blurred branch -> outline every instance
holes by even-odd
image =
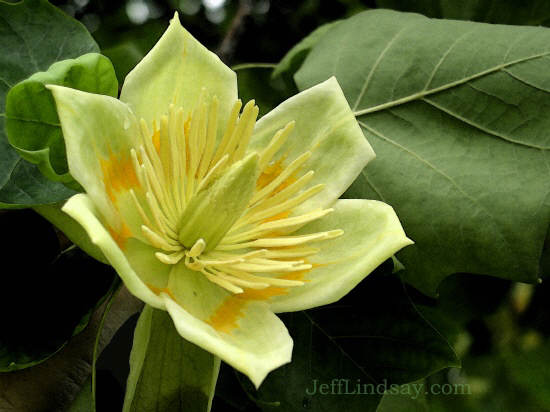
[[[231,67],[231,69],[235,71],[240,70],[255,68],[268,68],[272,69],[276,67],[278,63],[241,63],[243,64],[238,64]]]
[[[236,46],[244,28],[244,22],[246,18],[252,11],[252,0],[240,0],[238,8],[235,15],[232,20],[229,28],[216,52],[222,61],[227,64],[230,65]]]

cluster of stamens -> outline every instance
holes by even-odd
[[[242,104],[239,100],[234,105],[222,137],[218,141],[218,102],[215,97],[206,102],[203,94],[195,110],[189,114],[172,106],[167,115],[161,118],[159,124],[154,123],[152,132],[145,121],[141,120],[140,144],[131,151],[132,162],[141,190],[130,190],[130,194],[143,223],[141,227],[142,240],[158,250],[154,255],[164,264],[173,265],[183,262],[190,269],[201,272],[211,281],[234,293],[242,293],[244,288],[261,289],[273,286],[286,287],[302,285],[303,281],[285,278],[284,273],[310,270],[312,266],[305,258],[319,252],[310,243],[340,236],[344,232],[337,230],[295,236],[291,233],[305,224],[329,214],[333,209],[320,209],[296,216],[292,215],[294,209],[323,189],[323,184],[307,187],[315,171],[302,172],[302,168],[311,155],[310,151],[305,152],[283,167],[272,159],[284,144],[294,127],[294,122],[289,123],[275,134],[268,145],[258,154],[257,165],[259,175],[254,192],[245,208],[218,244],[209,246],[201,236],[192,244],[182,245],[180,233],[186,222],[182,218],[191,200],[212,184],[230,168],[245,157],[259,109],[252,100],[240,111]],[[207,214],[215,214],[217,205],[213,203]],[[280,168],[277,173],[269,173],[276,167]]]

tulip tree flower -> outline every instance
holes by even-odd
[[[268,372],[290,361],[293,342],[284,325],[274,313],[302,310],[338,301],[376,267],[410,242],[391,206],[375,200],[337,200],[374,156],[335,78],[330,79],[291,98],[257,121],[258,109],[253,100],[243,105],[237,98],[236,74],[183,29],[176,14],[165,34],[126,78],[119,100],[59,86],[49,86],[56,102],[65,140],[70,172],[86,191],[69,199],[62,210],[79,222],[123,280],[130,292],[154,308],[168,311],[180,335],[248,375],[258,387]]]

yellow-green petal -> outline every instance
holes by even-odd
[[[121,213],[126,215],[124,224],[134,226],[132,232],[137,232],[140,222],[136,219],[137,213],[128,194],[129,189],[137,189],[139,184],[133,167],[130,150],[137,146],[140,131],[136,118],[128,106],[113,97],[88,93],[69,88],[49,85],[55,100],[65,141],[69,170],[72,175],[83,187],[101,213],[104,223],[120,232],[122,225],[120,217]]]
[[[259,152],[268,145],[273,135],[291,121],[295,121],[295,128],[273,159],[273,163],[280,161],[283,167],[307,151],[311,151],[311,156],[301,168],[301,175],[312,169],[315,173],[309,185],[324,184],[325,189],[295,209],[294,213],[298,214],[329,205],[337,199],[351,184],[370,160],[374,159],[374,152],[364,136],[336,79],[332,77],[326,81],[302,92],[288,99],[258,121],[252,137],[249,150],[255,150]]]
[[[296,234],[324,231],[336,228],[343,229],[344,234],[337,238],[320,242],[316,246],[322,250],[317,254],[307,259],[315,266],[301,280],[306,281],[303,286],[281,290],[269,299],[273,312],[285,312],[303,310],[335,302],[344,296],[377,267],[383,262],[404,247],[413,243],[406,235],[392,207],[382,202],[373,200],[354,200],[338,200],[334,205],[334,212],[301,228]],[[266,291],[266,297],[270,292]]]
[[[137,297],[153,307],[160,309],[164,309],[164,304],[163,299],[153,292],[140,277],[136,272],[137,269],[142,273],[151,275],[156,274],[159,280],[167,279],[167,274],[163,272],[166,265],[147,263],[147,256],[143,255],[141,260],[136,260],[136,253],[129,252],[130,257],[128,258],[104,226],[100,220],[97,209],[89,196],[85,194],[77,194],[70,198],[61,209],[80,224],[88,234],[92,243],[99,247],[105,257],[117,272],[130,292]]]
[[[196,107],[202,89],[206,89],[206,97],[218,96],[219,104],[219,124],[225,126],[231,109],[237,98],[237,85],[236,74],[229,68],[213,53],[207,49],[182,27],[176,12],[168,28],[158,42],[136,67],[127,75],[121,93],[120,99],[130,105],[138,117],[146,120],[149,125],[154,120],[159,121],[161,116],[168,113],[169,105],[173,104],[177,107],[181,107],[188,113]],[[219,127],[217,132],[221,133],[223,129]]]
[[[161,295],[178,331],[182,337],[219,357],[224,361],[248,376],[257,388],[270,371],[290,361],[293,343],[284,324],[273,313],[265,302],[258,302],[242,299],[207,280],[202,273],[190,270],[183,265],[178,265],[174,267],[167,290]]]

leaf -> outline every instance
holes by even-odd
[[[312,48],[315,46],[325,33],[337,26],[342,20],[337,20],[320,26],[303,39],[288,51],[280,62],[275,67],[272,74],[273,79],[280,77],[288,84],[294,85],[294,81],[292,80],[292,76],[299,68]]]
[[[6,97],[5,131],[9,141],[23,158],[32,163],[37,164],[41,172],[49,179],[66,183],[75,181],[69,174],[63,136],[59,119],[57,114],[56,105],[50,90],[46,89],[46,85],[53,84],[72,88],[92,93],[109,95],[115,98],[118,94],[118,83],[113,66],[108,58],[96,53],[89,53],[74,59],[68,59],[54,63],[44,72],[37,72],[27,79],[20,82],[11,88]]]
[[[425,293],[433,295],[440,281],[450,274],[460,272],[484,274],[527,282],[537,281],[543,245],[550,221],[549,178],[550,119],[546,109],[550,104],[550,76],[546,67],[550,61],[550,30],[544,28],[495,26],[468,22],[433,20],[419,15],[380,10],[361,13],[341,23],[323,37],[310,53],[294,78],[301,90],[335,75],[377,156],[347,192],[346,197],[378,198],[392,205],[403,223],[406,233],[417,243],[399,253],[398,258],[406,266],[405,279]]]
[[[115,277],[114,272],[108,267],[93,260],[77,249],[67,251],[60,253],[59,244],[54,231],[50,224],[32,211],[11,211],[0,214],[0,224],[7,235],[0,245],[2,252],[4,268],[0,277],[0,281],[4,292],[0,305],[0,323],[2,327],[0,334],[0,373],[27,368],[42,362],[58,351],[76,334],[82,331],[89,321],[91,314],[107,293]]]
[[[15,150],[8,144],[4,131],[5,109],[5,95],[12,86],[36,72],[45,70],[56,61],[80,56],[86,53],[99,51],[98,46],[82,24],[71,18],[44,0],[24,0],[15,4],[0,1],[0,180],[0,207],[26,207],[38,204],[53,203],[67,198],[74,192],[58,182],[51,182],[40,173],[37,167],[21,159]]]
[[[254,391],[252,385],[243,377],[251,396],[259,400],[258,406],[264,411],[299,411],[305,408],[312,411],[345,410],[350,412],[375,410],[385,387],[419,379],[444,368],[459,365],[456,355],[444,337],[429,323],[425,320],[410,298],[401,281],[391,274],[391,262],[387,262],[382,268],[373,273],[337,303],[302,312],[280,315],[294,341],[292,362],[270,373],[258,391]],[[279,401],[280,407],[269,406]],[[320,389],[325,383],[329,388]],[[324,395],[321,390],[330,392]]]
[[[418,0],[414,2],[402,0],[376,0],[377,5],[381,8],[388,8],[403,11],[420,13],[429,17],[466,20],[491,23],[523,25],[548,25],[550,21],[550,3],[545,0],[530,0],[519,2],[515,0],[468,0],[459,2],[452,0]]]
[[[219,358],[186,341],[178,334],[168,313],[146,305],[138,321],[134,334],[134,341],[130,358],[130,374],[128,378],[123,412],[158,410],[165,412],[175,411],[209,411],[211,404],[220,364]]]

